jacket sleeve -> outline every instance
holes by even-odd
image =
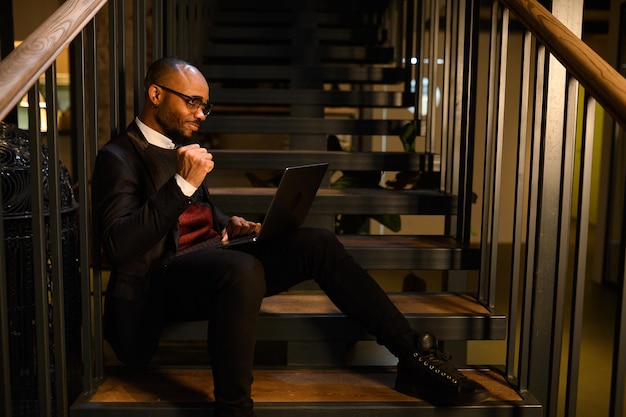
[[[222,212],[220,208],[214,205],[213,204],[214,212],[214,223],[220,228],[218,229],[220,232],[226,227],[230,220],[230,216]]]
[[[138,157],[133,155],[133,150],[113,145],[104,147],[97,155],[92,185],[94,211],[99,229],[102,245],[112,265],[119,266],[143,257],[146,265],[155,259],[144,259],[148,256],[157,257],[163,255],[163,250],[154,250],[159,245],[163,245],[168,232],[176,225],[179,216],[193,201],[182,193],[173,176],[155,190],[154,179],[150,178]]]

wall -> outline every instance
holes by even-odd
[[[52,15],[63,2],[63,0],[15,0],[13,6],[14,10],[14,28],[16,41],[22,41],[34,30],[46,20],[51,15]],[[57,63],[57,71],[60,75],[69,73],[69,58],[66,51]]]

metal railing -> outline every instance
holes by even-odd
[[[596,107],[600,108],[618,124],[625,127],[626,79],[582,41],[583,1],[553,1],[550,12],[536,1],[501,0],[492,2],[489,55],[490,59],[487,105],[488,113],[485,141],[485,163],[481,233],[483,256],[481,280],[490,305],[499,268],[498,242],[512,241],[510,270],[509,323],[506,374],[522,391],[532,392],[545,407],[545,416],[576,415],[579,388],[587,381],[580,381],[583,311],[585,284],[591,279],[588,264],[589,227],[593,148],[595,140],[594,127]],[[616,321],[609,416],[624,415],[625,346],[622,331],[624,288],[623,268],[616,293],[618,301],[616,315],[605,319]],[[520,80],[507,79],[507,65],[512,56],[521,58]],[[504,169],[504,153],[512,148],[516,156],[515,170]],[[507,185],[513,189],[511,211],[504,210],[503,191]],[[513,130],[507,123],[505,109],[518,108]],[[511,51],[513,33],[521,38],[522,47],[518,55]],[[504,214],[513,216],[512,226],[505,231],[502,227]],[[521,31],[511,29],[513,21],[522,27]],[[559,390],[565,391],[564,401],[559,400]],[[566,370],[561,363],[565,356],[567,360]],[[513,86],[519,94],[510,94]]]
[[[61,223],[62,203],[59,199],[61,177],[57,163],[50,163],[47,176],[41,175],[44,162],[40,149],[46,145],[51,161],[59,161],[59,128],[57,122],[57,98],[56,59],[70,45],[76,53],[74,64],[73,81],[78,92],[72,99],[72,109],[78,122],[74,129],[77,146],[74,158],[80,162],[77,181],[80,207],[88,207],[88,178],[91,170],[88,149],[95,149],[96,137],[92,127],[97,126],[95,114],[84,111],[94,100],[93,90],[87,95],[86,74],[95,77],[93,61],[86,63],[86,42],[93,44],[95,17],[107,0],[68,0],[0,63],[0,120],[4,118],[26,93],[29,100],[29,118],[30,180],[31,209],[27,214],[32,220],[32,277],[24,277],[33,281],[35,316],[36,369],[29,369],[37,378],[36,392],[27,410],[23,404],[15,405],[18,410],[43,416],[67,416],[69,411],[66,371],[65,338],[63,263],[63,227]],[[9,324],[4,310],[0,322],[2,362],[0,402],[2,415],[10,417],[14,408],[12,403],[11,358],[9,354]],[[89,279],[89,238],[89,210],[79,210],[80,269],[82,285],[82,299],[88,302],[90,296]],[[45,76],[45,106],[48,117],[45,139],[41,129],[40,79]],[[0,306],[8,306],[8,291],[5,267],[0,269]],[[87,348],[82,359],[86,362],[83,386],[89,386],[93,378],[90,355],[91,349]],[[91,324],[87,318],[83,321],[84,347],[92,344]],[[3,259],[5,255],[5,230],[0,230]],[[46,191],[50,198],[45,211],[43,197]],[[5,226],[4,208],[0,213],[0,224]],[[50,333],[50,324],[56,329],[52,341]]]
[[[531,393],[544,405],[546,416],[576,415],[580,379],[584,293],[586,284],[591,280],[588,267],[590,201],[594,142],[599,140],[594,131],[596,106],[623,128],[626,121],[626,78],[582,41],[583,1],[553,0],[550,12],[534,0],[464,0],[442,3],[432,0],[417,27],[430,27],[429,42],[421,45],[429,63],[441,57],[445,64],[438,81],[431,68],[428,77],[441,91],[441,106],[429,106],[427,133],[441,149],[442,190],[459,194],[459,217],[450,223],[450,230],[464,242],[469,238],[471,228],[478,230],[482,256],[479,277],[479,299],[492,308],[502,287],[507,291],[508,331],[505,375],[523,393]],[[624,271],[622,266],[616,292],[618,304],[615,314],[615,334],[606,337],[615,340],[614,358],[601,358],[613,362],[609,416],[623,416],[626,369],[623,325]],[[479,194],[481,219],[472,223],[469,194],[474,190]],[[429,88],[428,103],[435,103],[435,88]],[[433,121],[440,119],[445,121],[437,133]],[[510,253],[503,260],[502,249],[510,246]],[[559,400],[559,391],[565,392],[565,400]],[[563,370],[562,361],[565,356],[568,362]],[[510,59],[520,66],[513,69]],[[487,63],[478,69],[480,59]],[[519,79],[507,78],[513,72]]]

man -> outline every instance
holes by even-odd
[[[106,337],[120,360],[129,365],[140,366],[149,362],[157,346],[162,320],[209,320],[208,341],[213,373],[216,416],[254,416],[251,389],[256,326],[262,298],[284,291],[301,281],[313,279],[345,314],[357,320],[399,359],[396,389],[438,404],[478,403],[490,396],[483,386],[463,376],[442,354],[432,334],[417,335],[408,322],[373,279],[347,253],[332,232],[323,229],[301,228],[277,240],[246,245],[237,250],[202,248],[202,242],[218,236],[225,240],[259,230],[260,224],[235,216],[228,216],[212,203],[208,189],[208,175],[214,168],[212,154],[189,140],[211,111],[208,83],[200,71],[185,61],[166,57],[151,64],[145,79],[145,104],[138,118],[130,124],[126,132],[105,145],[98,155],[93,180],[93,203],[102,243],[113,270],[106,294],[104,325]]]

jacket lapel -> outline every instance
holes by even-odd
[[[162,185],[156,183],[156,179],[161,177],[158,165],[154,163],[152,159],[148,157],[146,150],[149,145],[149,143],[141,132],[135,121],[134,121],[127,127],[127,134],[131,142],[136,149],[139,158],[148,173],[148,177],[150,180],[152,188],[151,192],[155,192]]]

